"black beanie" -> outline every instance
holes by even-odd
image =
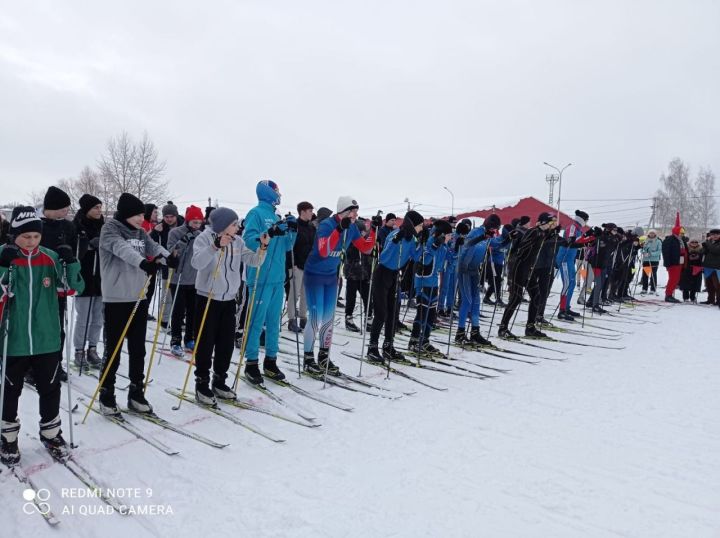
[[[470,227],[465,221],[458,223],[455,230],[456,230],[457,234],[462,235],[466,235],[470,232],[471,228]]]
[[[486,229],[486,230],[491,229],[499,229],[501,225],[501,220],[497,214],[491,214],[484,220],[483,225]]]
[[[575,213],[576,216],[580,217],[584,222],[585,220],[586,224],[589,219],[589,214],[581,210],[576,210]]]
[[[524,226],[529,223],[531,219],[530,218],[529,216],[521,216],[519,220],[519,224],[520,226]]]
[[[70,196],[62,190],[54,186],[50,186],[45,195],[43,203],[43,209],[50,210],[58,210],[71,206]]]
[[[423,223],[424,220],[421,214],[416,211],[412,210],[406,213],[404,219],[405,221],[409,221],[412,225],[414,227]]]
[[[122,193],[118,200],[116,218],[119,220],[125,220],[128,218],[141,214],[145,214],[147,205],[153,205],[151,204],[144,205],[142,201],[130,193]]]
[[[31,206],[18,206],[13,209],[11,218],[9,234],[15,236],[29,232],[35,232],[42,233],[42,221],[37,215],[35,208]]]
[[[385,218],[386,223],[389,220],[394,220],[396,219],[396,215],[393,213],[388,213]]]
[[[554,217],[551,213],[547,212],[542,212],[538,217],[537,222],[542,225],[550,223],[554,218]]]
[[[98,204],[102,204],[101,200],[94,196],[90,194],[83,194],[79,200],[79,205],[83,213],[87,214],[87,212]]]
[[[447,234],[452,233],[452,225],[448,221],[444,220],[438,220],[434,222],[434,233],[443,235]]]
[[[324,207],[320,207],[317,212],[317,218],[318,222],[320,222],[332,215],[332,211],[328,208]]]

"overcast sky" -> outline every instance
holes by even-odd
[[[429,214],[449,213],[451,200],[443,185],[454,191],[456,208],[466,206],[462,198],[530,194],[547,199],[544,160],[559,165],[574,163],[564,174],[563,196],[566,200],[650,197],[669,160],[678,155],[696,168],[709,165],[720,174],[720,1],[458,1],[271,1],[186,2],[2,1],[0,14],[0,201],[18,200],[96,162],[109,137],[124,130],[138,139],[146,129],[167,162],[174,200],[180,205],[212,196],[222,203],[253,203],[256,180],[272,178],[280,184],[285,206],[305,199],[334,208],[338,194],[351,194],[365,209],[401,204],[405,197]],[[647,219],[646,202],[627,201],[613,220]],[[562,209],[599,207],[596,213],[617,209],[604,203],[567,202]]]

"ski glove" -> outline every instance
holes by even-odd
[[[268,236],[271,238],[285,235],[285,231],[282,227],[277,224],[272,225],[267,231]]]
[[[285,220],[287,227],[288,230],[293,231],[297,231],[298,226],[297,224],[297,220],[294,216],[290,215],[288,215]]]
[[[165,258],[167,266],[168,267],[174,269],[176,269],[179,265],[179,258],[172,255],[166,258]]]
[[[21,256],[20,248],[13,244],[9,244],[4,247],[2,252],[0,255],[0,266],[9,268],[13,261]]]
[[[455,252],[459,252],[460,249],[464,243],[465,239],[463,236],[458,236],[455,242]]]
[[[100,240],[99,236],[97,236],[88,241],[88,248],[91,250],[97,250],[99,247],[99,240]]]
[[[435,236],[433,240],[433,244],[435,248],[439,248],[444,242],[444,236],[442,235],[437,235],[439,236]]]
[[[74,255],[72,248],[66,244],[60,244],[56,249],[56,251],[61,260],[66,264],[72,263],[76,261]]]
[[[372,227],[374,228],[378,228],[383,225],[382,224],[382,219],[383,218],[378,215],[376,215],[371,218]]]
[[[186,244],[194,240],[196,236],[194,232],[188,232],[181,238],[181,242]]]
[[[139,266],[143,271],[145,271],[148,276],[156,274],[159,268],[159,266],[155,261],[143,260]]]
[[[352,223],[352,221],[350,217],[344,217],[340,222],[338,225],[337,229],[341,232],[348,229]]]

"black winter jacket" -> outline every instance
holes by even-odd
[[[80,297],[84,297],[101,296],[101,282],[99,252],[97,248],[93,248],[88,244],[95,238],[99,238],[102,227],[104,224],[104,218],[96,219],[89,219],[84,212],[78,211],[73,221],[73,225],[78,239],[78,250],[79,260],[81,264],[81,275],[85,283],[85,288]]]
[[[672,235],[667,235],[662,243],[662,247],[663,265],[666,267],[677,265],[681,265],[681,257],[683,252],[685,252],[685,258],[682,263],[683,264],[687,262],[686,246],[682,240],[676,236]]]

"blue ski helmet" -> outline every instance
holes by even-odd
[[[256,189],[256,194],[259,202],[266,202],[274,206],[278,206],[281,200],[281,196],[278,185],[273,180],[263,180],[258,182]]]

